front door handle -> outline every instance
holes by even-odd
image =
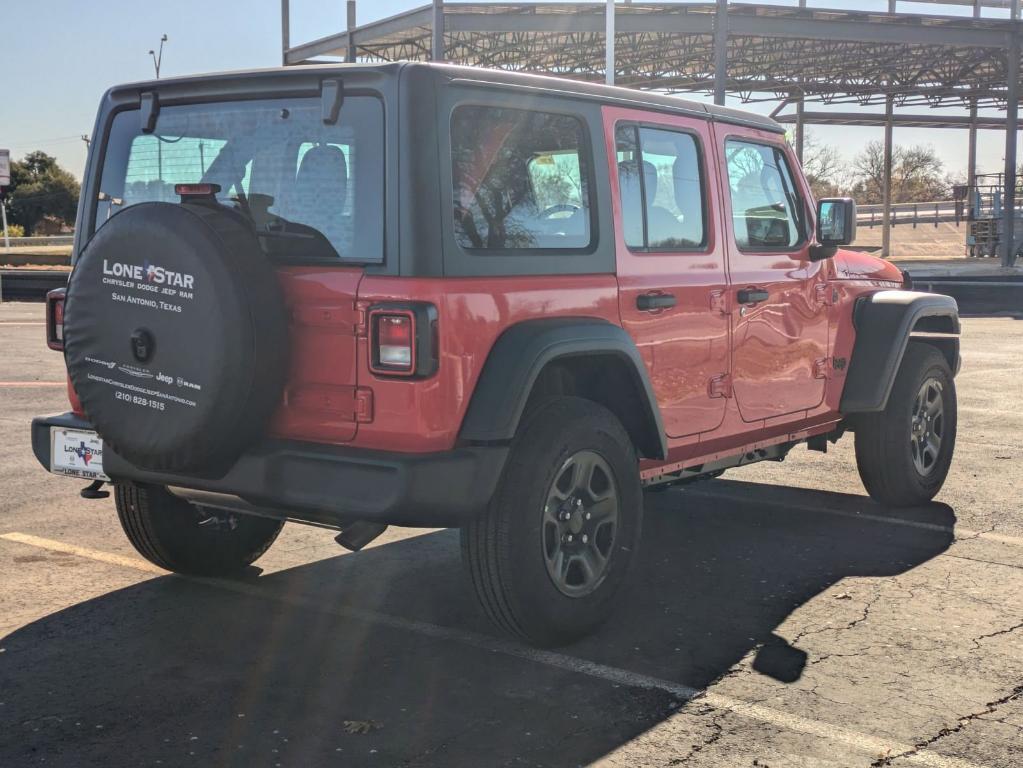
[[[642,311],[653,311],[670,308],[676,306],[677,300],[675,296],[670,294],[644,294],[637,297],[636,302],[637,308]]]
[[[738,291],[737,298],[739,304],[757,304],[768,300],[770,295],[767,290],[756,288],[752,289],[742,289]]]

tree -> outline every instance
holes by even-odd
[[[821,143],[814,135],[807,133],[804,139],[803,161],[802,165],[805,176],[816,198],[837,197],[842,195],[843,189],[843,160],[840,151],[833,145]]]
[[[930,145],[916,145],[911,147],[897,146],[893,150],[891,190],[893,203],[922,202],[948,199],[950,192],[948,179],[944,172],[944,164]],[[868,143],[852,163],[853,186],[851,191],[859,202],[867,204],[883,203],[884,155],[884,143],[876,140]]]
[[[13,222],[21,225],[29,235],[44,218],[52,218],[64,223],[74,223],[81,186],[70,173],[58,165],[55,158],[37,150],[25,156],[22,160],[11,162],[11,185],[8,192],[10,217]]]

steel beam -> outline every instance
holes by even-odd
[[[728,41],[729,27],[728,0],[717,0],[714,27],[714,103],[718,105],[725,105],[728,74]]]
[[[616,68],[615,57],[615,23],[616,19],[615,4],[614,0],[607,0],[605,10],[605,81],[607,85],[615,85],[615,72]]]
[[[347,63],[355,62],[357,57],[355,38],[353,33],[356,27],[356,0],[347,0],[346,19],[346,24],[348,36],[345,59]]]
[[[281,21],[282,43],[282,65],[286,66],[288,63],[288,53],[290,46],[290,7],[289,0],[281,0]]]
[[[431,61],[438,62],[444,61],[445,55],[445,48],[444,37],[445,29],[444,6],[443,0],[433,0],[432,5],[432,24],[431,47]]]
[[[433,10],[431,6],[425,6],[356,28],[351,34],[359,45],[377,43],[390,36],[408,35],[419,29],[430,30]],[[349,32],[344,32],[317,39],[289,49],[287,63],[298,64],[318,56],[344,56],[348,48]]]
[[[1020,36],[1018,28],[1010,34],[1010,41],[1007,59],[1007,126],[1005,144],[1005,153],[1003,211],[1002,266],[1011,267],[1015,263],[1016,177],[1019,103]],[[1018,0],[1014,0],[1013,14],[1018,15]]]
[[[805,99],[802,93],[800,94],[796,103],[795,124],[795,152],[801,165],[804,159],[805,137]]]
[[[893,161],[893,131],[894,123],[893,118],[894,98],[889,95],[886,100],[883,170],[883,183],[882,240],[882,258],[891,258],[891,216]]]
[[[1006,48],[1005,29],[970,26],[971,20],[966,18],[966,24],[957,24],[953,21],[938,24],[912,25],[901,23],[882,23],[845,18],[816,19],[803,16],[768,16],[734,13],[729,17],[729,33],[736,37],[791,38],[818,40],[905,45],[954,46],[989,48]]]
[[[859,112],[830,112],[804,111],[803,118],[804,124],[811,125],[884,127],[886,120],[884,113]],[[970,116],[960,115],[897,114],[893,118],[893,125],[902,128],[920,128],[968,130],[973,122]],[[1004,118],[988,117],[978,117],[976,123],[978,130],[1006,130],[1006,122]],[[797,116],[794,112],[773,117],[782,124],[796,125]]]

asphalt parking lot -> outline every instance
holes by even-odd
[[[732,471],[719,480],[647,496],[646,541],[635,578],[614,620],[597,636],[557,652],[537,652],[497,636],[479,612],[461,571],[457,532],[394,529],[360,554],[346,554],[326,530],[290,525],[248,578],[235,581],[186,579],[166,574],[138,558],[120,531],[111,500],[81,501],[78,482],[52,477],[37,466],[28,443],[30,416],[66,410],[61,356],[45,349],[42,304],[3,304],[0,318],[0,766],[676,766],[923,766],[967,768],[1023,765],[1023,420],[1023,322],[999,318],[964,320],[959,442],[950,480],[935,504],[893,513],[866,498],[855,471],[851,438],[825,456],[797,448],[786,462]]]

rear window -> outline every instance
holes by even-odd
[[[107,143],[97,203],[97,227],[117,211],[145,201],[179,202],[173,187],[181,183],[210,183],[219,185],[218,201],[245,214],[252,222],[265,250],[275,257],[298,260],[327,258],[356,262],[380,262],[383,257],[383,109],[379,100],[371,97],[347,97],[336,125],[323,124],[320,99],[283,99],[162,107],[154,133],[142,133],[138,111],[124,111],[115,117]]]
[[[461,106],[454,110],[451,126],[454,222],[456,241],[469,250],[545,250],[585,249],[591,245],[590,180],[589,148],[582,121],[571,116],[544,112],[482,106]]]

